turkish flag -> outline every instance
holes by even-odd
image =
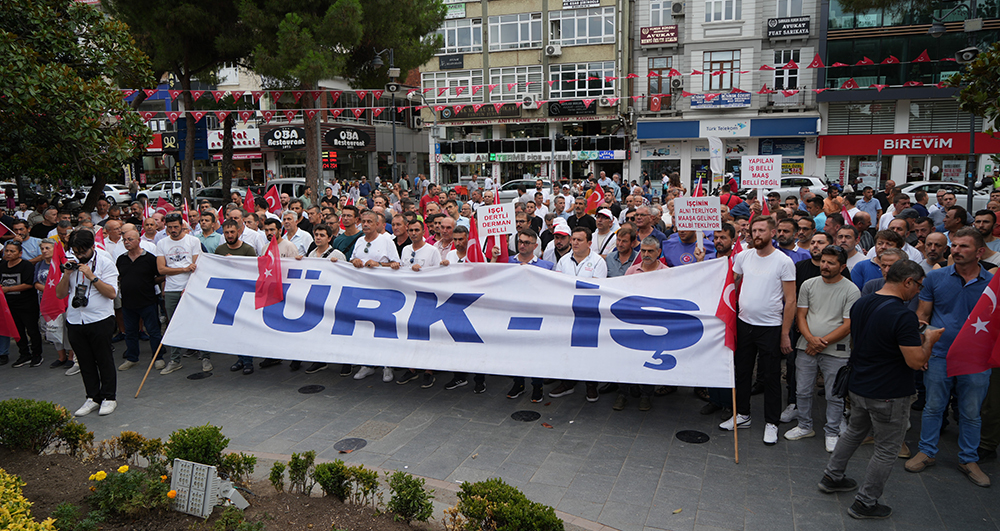
[[[282,208],[280,201],[280,196],[275,186],[272,186],[266,193],[264,197],[268,204],[268,212],[276,214],[281,212]]]
[[[931,61],[928,54],[927,50],[925,49],[920,55],[911,62],[915,62],[913,63],[921,62],[929,62]]]
[[[841,213],[846,223],[847,223],[851,226],[854,226],[853,220],[852,220],[850,215],[849,214],[845,203],[842,207],[842,209]]]
[[[165,215],[173,211],[174,209],[173,205],[168,202],[161,197],[159,197],[155,208],[155,212],[161,213]]]
[[[737,313],[735,309],[737,297],[731,258],[730,257],[725,287],[722,293],[717,307],[716,316],[724,323],[726,328],[725,339],[725,346],[735,352],[736,341]]]
[[[251,190],[248,188],[246,197],[244,199],[244,209],[250,213],[255,212],[255,206],[254,197]]]
[[[271,241],[264,255],[257,258],[258,266],[258,278],[255,284],[255,310],[283,301],[283,289],[281,279],[281,272],[280,253],[278,247],[278,238],[274,237]]]
[[[819,54],[817,53],[811,63],[806,68],[826,68]]]
[[[103,227],[99,227],[95,233],[95,248],[106,251],[105,236]]]
[[[858,83],[852,78],[851,77],[848,81],[844,82],[840,88],[843,89],[858,89],[859,87]]]
[[[468,240],[466,259],[467,262],[485,263],[487,261],[479,242],[478,233],[478,223],[474,218],[470,223],[470,228]]]
[[[594,215],[604,202],[605,198],[605,194],[603,189],[600,185],[596,185],[593,190],[588,193],[586,210],[588,214]]]
[[[649,108],[650,106],[650,111],[655,112],[660,112],[661,108],[661,95],[653,95],[650,100]]]
[[[18,332],[5,297],[6,296],[0,296],[0,336],[5,336],[11,338],[16,342],[20,340],[20,336]]]
[[[701,197],[705,196],[705,194],[702,183],[702,178],[699,177],[692,191],[691,197]]]
[[[955,338],[947,354],[947,373],[948,377],[979,373],[1000,366],[1000,307],[998,307],[998,293],[1000,293],[1000,275],[994,275],[963,326]]]
[[[61,267],[67,260],[61,243],[57,243],[54,247],[53,257],[50,265],[45,288],[42,295],[40,305],[40,314],[48,321],[52,321],[67,310],[69,298],[60,299],[56,297],[56,292],[55,288],[61,279],[62,273]]]
[[[182,217],[185,223],[190,226],[191,225],[190,221],[189,212],[190,212],[187,198],[184,198],[182,209]]]

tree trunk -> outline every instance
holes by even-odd
[[[193,161],[195,153],[195,143],[196,123],[194,118],[191,113],[195,108],[195,103],[191,93],[191,78],[190,74],[186,72],[177,72],[183,91],[183,95],[185,106],[186,133],[185,142],[184,158],[182,166],[181,189],[181,193],[183,197],[188,198],[192,197],[190,192],[193,179]],[[172,197],[167,200],[172,201]]]
[[[320,164],[320,147],[321,143],[320,132],[320,118],[318,113],[310,119],[303,113],[304,124],[306,133],[306,171],[305,184],[313,190],[313,198],[318,197],[323,193],[319,190]],[[303,109],[309,109],[316,108],[317,103],[307,91],[311,90],[315,88],[311,86],[305,86],[306,93],[303,97]]]
[[[235,113],[229,113],[224,121],[224,128],[222,154],[221,169],[222,174],[221,183],[224,198],[228,198],[231,194],[233,171],[233,163],[232,163],[234,144],[233,137],[233,129],[235,125]]]

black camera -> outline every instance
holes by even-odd
[[[71,302],[73,308],[80,308],[88,306],[89,301],[87,293],[88,291],[88,286],[83,284],[78,284],[75,289],[74,295]]]
[[[62,272],[78,270],[80,266],[80,264],[76,262],[67,262],[61,265],[61,270]]]

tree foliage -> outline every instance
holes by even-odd
[[[137,114],[131,112],[120,91],[108,81],[141,86],[151,82],[150,61],[136,45],[124,23],[107,17],[94,7],[70,0],[6,0],[0,12],[0,100],[0,169],[10,176],[74,180],[96,178],[103,184],[104,179],[121,175],[122,164],[140,154],[150,139],[150,132]]]
[[[990,48],[980,53],[976,59],[970,63],[965,65],[965,69],[948,80],[948,84],[962,87],[958,96],[960,107],[965,111],[983,118],[994,123],[1000,116],[1000,43],[993,43]]]
[[[384,66],[376,71],[369,66],[376,53],[388,48],[393,48],[395,66],[400,68],[404,78],[409,71],[422,65],[432,58],[442,43],[440,36],[433,34],[444,22],[445,10],[442,0],[364,0],[364,32],[358,44],[348,54],[346,68],[342,75],[350,80],[355,88],[374,88],[383,86],[388,80],[387,70],[389,66],[388,57],[383,56]]]

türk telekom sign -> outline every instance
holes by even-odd
[[[937,134],[899,134],[877,135],[843,135],[821,136],[819,140],[818,156],[876,155],[879,151],[884,155],[969,154],[969,133],[939,133]],[[1000,152],[1000,138],[984,133],[977,133],[975,140],[976,153],[989,154]]]

